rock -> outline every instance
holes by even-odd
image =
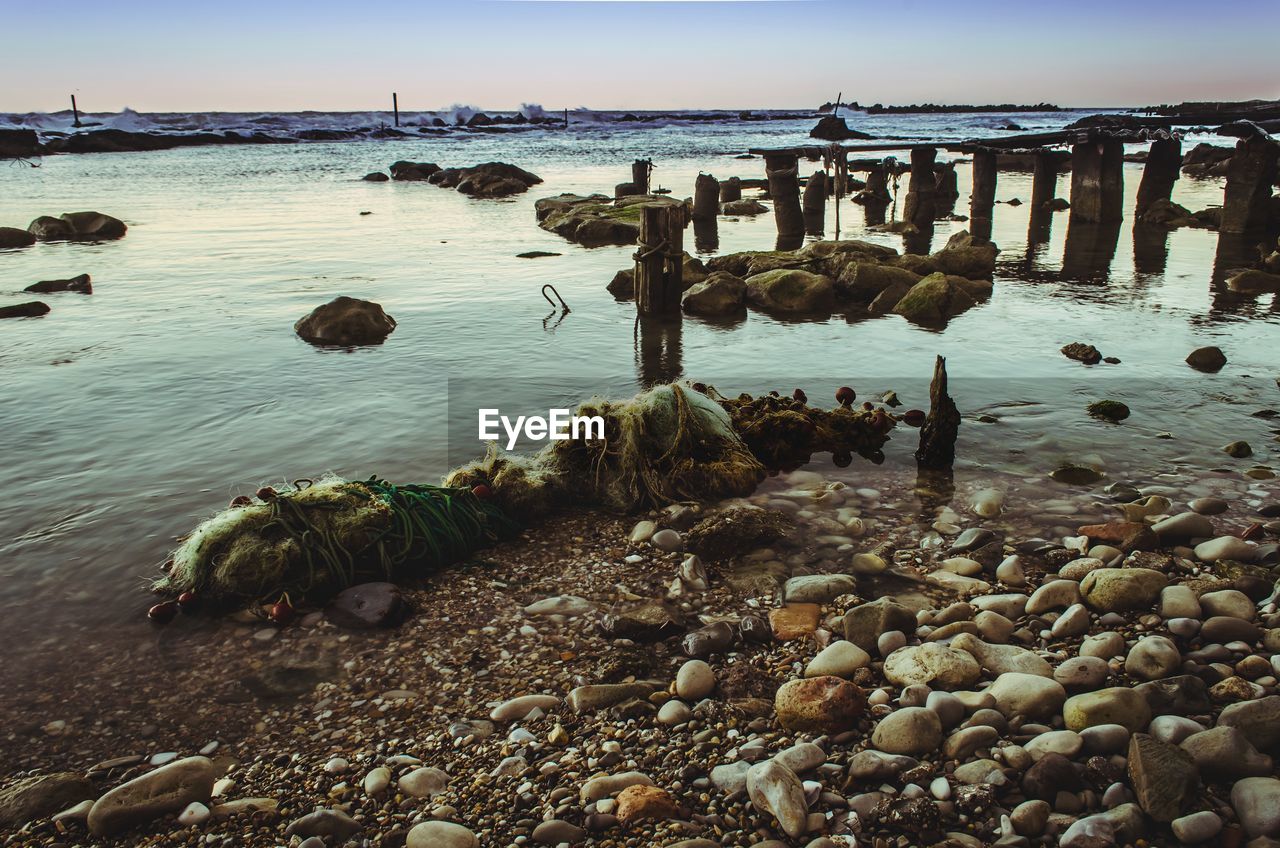
[[[325,611],[326,618],[337,626],[352,629],[368,629],[394,626],[400,623],[407,612],[407,604],[398,586],[390,583],[366,583],[347,588],[334,597]]]
[[[102,213],[88,212],[65,213],[56,219],[46,216],[38,218],[29,225],[28,231],[40,240],[51,240],[60,239],[93,241],[120,239],[127,233],[127,226],[118,219]]]
[[[1199,371],[1213,373],[1221,370],[1227,362],[1227,358],[1220,348],[1212,346],[1195,349],[1185,360],[1188,365]]]
[[[1232,589],[1204,593],[1197,601],[1203,612],[1211,616],[1227,616],[1243,620],[1250,621],[1256,617],[1256,608],[1253,601],[1247,595],[1240,591]],[[1227,557],[1233,559],[1238,559],[1238,557]]]
[[[1135,733],[1130,740],[1127,759],[1127,771],[1139,806],[1156,821],[1169,822],[1182,814],[1199,784],[1198,770],[1190,755],[1179,747],[1159,740],[1145,733]]]
[[[829,313],[834,305],[834,285],[829,277],[800,270],[783,268],[752,275],[745,279],[747,304],[765,311],[786,314]]]
[[[1078,732],[1090,727],[1106,724],[1119,724],[1134,732],[1143,731],[1151,720],[1151,707],[1141,693],[1126,687],[1114,687],[1072,696],[1065,701],[1062,712],[1067,727]]]
[[[444,821],[428,821],[414,826],[408,833],[404,848],[479,848],[480,842],[474,833],[462,825]]]
[[[111,836],[135,826],[181,810],[194,801],[209,802],[216,774],[213,762],[207,758],[198,756],[178,760],[139,776],[111,790],[96,801],[88,816],[88,829],[96,836]]]
[[[618,684],[595,684],[580,686],[570,691],[565,703],[576,713],[593,712],[610,707],[633,698],[647,698],[653,688],[647,683],[620,683]]]
[[[441,169],[430,175],[428,179],[432,184],[447,188],[454,188],[460,193],[479,198],[499,198],[525,192],[530,186],[542,183],[541,178],[516,166],[500,162],[489,162],[470,167]]]
[[[398,181],[426,181],[434,174],[442,170],[436,163],[422,162],[397,161],[389,167],[391,179]]]
[[[708,696],[714,691],[716,684],[716,677],[714,671],[704,660],[692,659],[685,662],[678,671],[675,682],[676,692],[679,697],[691,701],[698,701]]]
[[[843,621],[845,638],[867,651],[875,650],[880,635],[891,631],[914,632],[916,625],[916,617],[910,609],[885,597],[862,604],[846,612]]]
[[[853,593],[856,589],[856,581],[852,576],[843,574],[816,574],[791,577],[784,586],[784,597],[787,603],[827,603],[841,595]]]
[[[1081,818],[1072,823],[1062,834],[1058,842],[1058,848],[1111,848],[1118,844],[1114,826],[1100,814]]]
[[[1032,838],[1039,836],[1045,831],[1051,810],[1050,804],[1043,800],[1031,800],[1022,802],[1010,812],[1010,819],[1016,834]]]
[[[1217,726],[1231,726],[1239,729],[1256,749],[1263,751],[1273,749],[1280,744],[1280,696],[1272,695],[1255,700],[1232,704],[1224,707],[1217,720]]]
[[[703,281],[695,284],[685,292],[682,302],[683,311],[688,314],[697,316],[719,318],[743,314],[746,307],[746,283],[740,278],[726,272],[714,272]]]
[[[968,652],[934,642],[929,642],[918,646],[906,646],[895,651],[884,660],[884,675],[890,682],[903,687],[918,684],[927,684],[947,690],[965,689],[975,683],[982,672],[977,660]]]
[[[1252,562],[1256,554],[1256,548],[1247,542],[1233,536],[1223,536],[1201,543],[1195,547],[1194,552],[1197,558],[1203,562],[1214,562],[1220,560],[1234,560],[1242,562]]]
[[[912,322],[926,326],[940,326],[972,307],[990,295],[991,288],[990,283],[982,284],[963,277],[934,272],[917,282],[898,302],[892,311]]]
[[[871,135],[849,128],[844,118],[836,115],[824,115],[809,133],[810,137],[828,141],[861,140],[868,140],[874,138]]]
[[[556,819],[542,821],[533,831],[531,838],[538,843],[548,845],[571,844],[583,841],[587,836],[587,831],[583,828],[565,821]]]
[[[1102,724],[1087,728],[1080,732],[1083,751],[1089,755],[1107,755],[1118,754],[1126,750],[1131,734],[1127,727],[1116,724]]]
[[[1066,660],[1054,670],[1053,677],[1067,689],[1093,691],[1104,683],[1109,672],[1109,666],[1104,659],[1094,656],[1077,656]]]
[[[1057,753],[1072,760],[1082,750],[1084,741],[1082,735],[1070,730],[1058,730],[1041,733],[1027,742],[1024,748],[1034,759],[1038,759],[1049,753]]]
[[[1222,451],[1233,458],[1246,458],[1252,455],[1253,451],[1250,445],[1246,441],[1238,440],[1223,446]]]
[[[386,791],[390,784],[391,776],[390,770],[385,767],[378,767],[369,771],[362,782],[362,788],[367,796],[375,797]]]
[[[92,294],[91,276],[85,273],[72,278],[61,280],[48,280],[38,282],[24,289],[24,292],[43,293],[73,292],[83,294]]]
[[[179,814],[177,818],[178,824],[183,827],[199,826],[209,819],[211,815],[210,809],[205,804],[198,802],[192,802],[183,809]]]
[[[1246,777],[1271,775],[1273,766],[1272,758],[1257,751],[1240,729],[1229,725],[1223,725],[1189,735],[1179,744],[1194,760],[1202,775],[1213,778],[1231,781]]]
[[[673,726],[683,724],[690,720],[692,716],[692,712],[688,706],[681,701],[672,699],[665,702],[659,710],[656,718],[662,725]]]
[[[294,325],[295,332],[304,340],[314,345],[344,347],[381,344],[396,327],[396,321],[386,314],[380,305],[372,302],[343,296],[339,296],[328,303],[318,307]]]
[[[799,775],[817,768],[826,762],[826,752],[818,745],[808,742],[799,742],[775,755],[773,759]]]
[[[683,540],[681,536],[677,531],[668,528],[657,531],[650,539],[651,544],[655,547],[666,552],[678,552],[683,546]]]
[[[725,652],[732,646],[735,637],[733,629],[727,622],[716,622],[686,634],[682,642],[682,650],[688,656],[697,658]]]
[[[1167,584],[1167,578],[1160,572],[1143,568],[1104,568],[1094,570],[1085,576],[1080,586],[1083,599],[1092,609],[1103,612],[1118,612],[1143,609],[1151,607]]]
[[[1054,610],[1064,609],[1080,602],[1082,598],[1079,583],[1073,580],[1059,579],[1045,582],[1033,592],[1026,604],[1025,612],[1030,615],[1037,615]]]
[[[827,676],[789,681],[778,688],[775,698],[775,710],[779,721],[787,730],[838,733],[854,728],[866,709],[866,697],[857,685],[836,677]]]
[[[336,809],[319,809],[296,820],[286,828],[285,835],[308,839],[332,839],[335,844],[343,844],[363,830],[363,826],[344,812]]]
[[[872,744],[878,749],[890,754],[921,755],[936,750],[942,740],[942,725],[937,713],[925,707],[905,707],[897,710],[884,717],[876,726],[872,736]]]
[[[585,803],[593,802],[619,793],[628,787],[636,785],[653,785],[653,781],[645,774],[635,771],[629,771],[612,775],[603,775],[589,779],[582,787],[579,793],[580,800]]]
[[[1081,780],[1070,760],[1061,754],[1053,753],[1046,753],[1028,769],[1022,777],[1021,786],[1024,795],[1028,798],[1046,800],[1055,799],[1059,792],[1075,792],[1081,787]]]
[[[722,215],[731,216],[754,216],[768,212],[769,208],[756,200],[747,198],[734,201],[729,201],[722,204],[720,211]]]
[[[364,181],[373,182],[385,182],[390,180],[390,178],[386,173],[380,172],[370,172],[360,179]]]
[[[798,777],[789,769],[773,760],[766,760],[751,767],[747,773],[746,786],[749,799],[759,812],[775,817],[783,831],[796,840],[808,831],[808,820],[804,789]]]
[[[1120,422],[1130,417],[1130,409],[1122,402],[1104,399],[1090,403],[1087,407],[1087,411],[1090,416],[1098,419],[1113,422]]]
[[[1098,349],[1092,345],[1079,342],[1073,342],[1063,347],[1060,352],[1068,358],[1090,366],[1101,362],[1103,356]]]
[[[1053,671],[1049,663],[1032,651],[1012,645],[997,645],[989,644],[971,634],[963,633],[956,636],[951,642],[951,647],[968,652],[976,659],[984,670],[996,676],[1009,672],[1016,672],[1044,677],[1053,677]]]
[[[51,309],[47,304],[37,301],[32,301],[0,307],[0,319],[13,318],[24,318],[39,317],[49,313]]]
[[[1192,512],[1183,512],[1153,524],[1152,529],[1162,541],[1168,541],[1210,536],[1214,536],[1214,528],[1212,522],[1205,516]]]
[[[666,790],[653,786],[635,785],[625,788],[617,797],[616,815],[619,822],[625,827],[642,820],[655,820],[660,821],[680,817],[680,809],[678,804]]]
[[[18,779],[0,788],[0,829],[17,829],[30,822],[48,818],[78,803],[95,797],[93,785],[81,775],[68,772],[59,772]]]
[[[683,206],[683,202],[663,197],[641,195],[622,198],[617,201],[599,194],[586,197],[569,194],[563,194],[556,197],[542,198],[535,202],[535,211],[540,227],[587,247],[635,244],[638,238],[641,209],[653,206]]]
[[[531,694],[517,697],[507,700],[490,712],[490,719],[494,721],[509,722],[522,720],[531,712],[536,709],[544,712],[559,706],[560,700],[557,696],[541,694]]]
[[[1168,586],[1161,592],[1159,604],[1159,612],[1165,619],[1180,618],[1188,618],[1199,619],[1202,614],[1201,605],[1194,592],[1187,586],[1177,584]]]
[[[1210,809],[1175,818],[1171,823],[1172,830],[1176,838],[1184,844],[1192,844],[1205,843],[1217,836],[1222,828],[1222,819]]]
[[[1212,705],[1208,697],[1206,684],[1201,678],[1191,675],[1180,675],[1137,685],[1133,690],[1145,699],[1153,715],[1165,715],[1172,714],[1185,715],[1205,712],[1211,709]]]
[[[1179,651],[1172,641],[1162,636],[1149,635],[1140,639],[1130,651],[1125,661],[1125,672],[1131,676],[1146,681],[1167,677],[1176,672],[1181,666],[1182,659]]]
[[[449,775],[440,769],[429,767],[422,767],[414,770],[401,777],[397,782],[399,789],[407,795],[414,798],[431,798],[448,790]]]
[[[713,767],[710,773],[711,782],[726,795],[735,794],[739,791],[745,789],[747,772],[751,767],[751,763],[746,761],[738,761],[730,764],[723,764]]]
[[[595,605],[588,600],[574,595],[558,595],[542,599],[526,606],[522,611],[527,616],[535,616],[558,615],[571,618],[587,614],[595,609]]]
[[[1231,803],[1247,838],[1280,836],[1280,780],[1269,777],[1250,777],[1236,782],[1231,791]]]
[[[1021,715],[1034,719],[1046,718],[1058,712],[1066,699],[1066,692],[1061,684],[1049,677],[1015,672],[1008,672],[1000,675],[987,691],[996,699],[996,707],[1007,717]]]
[[[1258,641],[1262,636],[1262,630],[1256,624],[1237,618],[1229,616],[1215,616],[1207,619],[1203,624],[1200,630],[1200,637],[1202,641],[1211,643],[1216,642],[1223,643],[1237,641],[1252,643]]]
[[[1120,635],[1112,630],[1092,635],[1083,640],[1078,654],[1083,657],[1097,657],[1105,660],[1118,656],[1123,656],[1125,652],[1125,639]]]
[[[36,235],[30,231],[11,227],[0,227],[0,249],[12,249],[30,246],[36,242]]]
[[[871,660],[869,654],[861,648],[849,641],[843,639],[834,641],[816,655],[805,668],[804,676],[808,678],[830,676],[851,679],[856,671],[869,665]]]

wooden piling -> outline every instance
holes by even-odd
[[[741,200],[742,195],[741,182],[740,178],[734,176],[720,182],[720,201],[723,203],[733,202]]]
[[[1034,153],[1033,180],[1031,199],[1032,211],[1044,210],[1046,204],[1055,199],[1060,160],[1056,153],[1046,150],[1041,150]]]
[[[1169,200],[1175,183],[1180,176],[1182,155],[1180,140],[1176,138],[1156,139],[1150,148],[1137,193],[1135,209],[1135,217],[1140,219],[1156,200]]]
[[[644,160],[635,160],[632,165],[632,171],[633,177],[632,182],[636,188],[635,194],[647,195],[650,190],[650,178],[653,167],[652,160],[646,159]]]
[[[73,93],[71,96],[71,100],[73,115],[73,123],[74,127],[79,128],[82,126],[79,115],[76,97]]]
[[[893,200],[888,188],[888,181],[886,167],[882,164],[878,164],[871,167],[868,171],[865,185],[861,192],[854,198],[855,202],[868,206],[886,206]]]
[[[393,104],[394,126],[398,128],[400,126],[400,122],[398,108],[398,95],[394,91],[392,95],[393,99]]]
[[[683,290],[683,233],[688,222],[686,206],[674,204],[641,207],[639,243],[635,258],[634,284],[637,312],[641,315],[680,315]]]
[[[692,210],[692,220],[697,221],[715,220],[719,210],[720,184],[712,175],[700,173],[696,179]]]
[[[817,171],[807,179],[803,195],[802,207],[805,220],[805,229],[808,234],[822,236],[825,232],[825,212],[828,189],[828,180],[824,171]]]
[[[930,410],[920,431],[919,447],[914,455],[919,467],[938,470],[952,467],[955,456],[955,448],[961,417],[955,404],[948,392],[948,380],[944,357],[937,355],[930,390]]]
[[[921,230],[932,228],[936,213],[936,188],[937,180],[934,170],[937,148],[927,147],[911,149],[911,160],[910,181],[903,211],[903,219],[912,223]]]
[[[1220,229],[1221,233],[1255,233],[1267,229],[1272,211],[1272,185],[1276,182],[1278,165],[1280,161],[1280,145],[1262,136],[1248,136],[1240,139],[1228,164]]]
[[[979,150],[974,152],[972,166],[972,186],[970,210],[970,231],[975,240],[990,241],[992,232],[993,216],[998,174],[997,155],[993,150]]]
[[[778,235],[789,241],[798,237],[802,239],[805,231],[803,211],[801,205],[798,178],[798,157],[793,154],[765,155],[766,176],[768,180],[769,192],[773,204]]]
[[[1120,140],[1106,140],[1072,145],[1071,217],[1085,222],[1108,223],[1123,220],[1123,144]]]

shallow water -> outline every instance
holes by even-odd
[[[655,380],[686,376],[732,392],[804,387],[816,402],[848,383],[865,399],[895,388],[909,406],[924,406],[934,355],[945,355],[962,412],[961,478],[1010,473],[1061,490],[1043,476],[1064,459],[1094,462],[1112,478],[1221,477],[1247,491],[1243,469],[1275,461],[1274,424],[1251,413],[1280,405],[1280,300],[1231,296],[1214,270],[1217,234],[1185,229],[1153,241],[1125,224],[1098,250],[1066,249],[1067,213],[1055,214],[1048,243],[1028,247],[1029,207],[997,206],[993,237],[1002,249],[993,297],[937,333],[896,318],[781,321],[756,313],[728,327],[687,320],[678,333],[637,333],[632,304],[616,302],[603,287],[630,259],[633,247],[582,249],[536,227],[532,204],[542,195],[613,190],[635,158],[654,157],[656,183],[686,197],[698,172],[760,178],[762,161],[732,158],[749,147],[804,143],[811,121],[570,130],[393,141],[230,147],[45,158],[37,170],[6,162],[0,169],[0,224],[22,226],[38,215],[92,208],[122,217],[131,227],[125,240],[95,245],[50,243],[0,254],[0,303],[31,299],[16,293],[34,281],[91,273],[96,293],[43,295],[54,311],[44,318],[0,324],[0,456],[6,457],[7,495],[0,503],[0,637],[70,631],[136,633],[151,598],[142,588],[179,535],[234,496],[266,483],[325,473],[427,482],[483,449],[471,434],[476,396],[523,415],[597,394],[626,395]],[[545,178],[528,195],[505,201],[478,201],[427,184],[363,183],[359,177],[401,158],[461,166],[495,159],[514,162]],[[292,322],[339,293],[376,300],[400,323],[385,345],[350,352],[314,350],[292,334]],[[881,116],[865,128],[897,137],[985,135],[1009,116]],[[719,222],[720,252],[773,248],[773,216]],[[1173,199],[1195,210],[1221,202],[1221,182],[1182,179]],[[1135,414],[1118,427],[1089,419],[1084,404],[1103,396],[1124,400]],[[1218,375],[1199,374],[1182,362],[1190,349],[1221,345],[1231,363]],[[1074,340],[1091,342],[1122,364],[1085,369],[1057,351]],[[865,232],[861,208],[844,203],[841,235],[902,247],[900,236]],[[1029,197],[1030,174],[1001,173],[997,198]],[[897,433],[886,454],[900,470],[914,447],[914,433]],[[1013,116],[1029,130],[1060,126],[1076,115]],[[860,460],[841,474],[862,486],[886,472]],[[539,294],[542,284],[553,283],[573,310],[560,317]],[[1256,449],[1251,460],[1229,460],[1218,447],[1241,437]],[[1127,165],[1128,213],[1142,166]],[[933,249],[965,224],[942,222]],[[529,249],[563,254],[534,260],[515,258]],[[959,166],[961,198],[968,196],[968,169]]]

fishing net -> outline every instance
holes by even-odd
[[[190,592],[212,602],[274,597],[286,591],[296,598],[325,597],[361,581],[408,579],[457,561],[515,528],[497,505],[481,499],[470,491],[427,485],[394,485],[375,477],[358,483],[332,477],[318,482],[298,481],[286,491],[263,490],[260,502],[245,499],[199,525],[176,549],[167,573],[154,587],[164,593]]]

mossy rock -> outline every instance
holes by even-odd
[[[835,279],[836,290],[840,296],[860,302],[869,302],[874,300],[882,293],[892,287],[900,287],[905,285],[904,293],[921,280],[921,276],[907,269],[868,261],[855,260],[846,264]]]
[[[543,198],[535,203],[535,213],[542,228],[587,247],[635,244],[638,240],[642,208],[654,206],[682,205],[683,202],[663,197],[644,195],[620,198],[615,203],[602,195],[583,196],[575,195],[561,195],[553,198]]]
[[[1130,409],[1123,402],[1105,399],[1088,404],[1087,410],[1089,415],[1097,419],[1117,423],[1126,419],[1130,416]]]
[[[892,311],[915,323],[932,327],[943,326],[952,318],[975,306],[979,300],[989,296],[991,289],[989,281],[985,286],[979,281],[973,281],[963,277],[934,273],[917,282],[896,305]]]
[[[828,277],[801,270],[784,268],[756,274],[746,279],[748,304],[766,311],[789,314],[806,314],[828,312],[834,307],[835,295],[834,283]]]

